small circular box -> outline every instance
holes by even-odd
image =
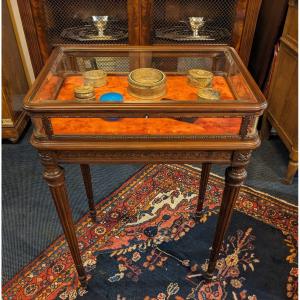
[[[84,84],[92,86],[96,88],[99,87],[106,85],[107,79],[107,73],[102,70],[90,70],[92,71],[87,71],[83,73],[84,80]]]
[[[205,70],[199,69],[192,69],[188,71],[187,79],[188,77],[188,82],[191,86],[201,88],[206,88],[211,87],[213,77],[213,73]]]
[[[216,101],[220,100],[220,95],[219,91],[216,90],[211,88],[201,88],[203,89],[199,89],[197,94],[198,96],[198,100],[207,101]]]
[[[94,89],[92,86],[88,85],[83,85],[74,88],[74,94],[77,101],[82,102],[94,101],[95,100],[95,96]]]
[[[132,71],[128,76],[128,93],[133,96],[138,98],[149,99],[155,99],[163,97],[166,93],[166,75],[161,71],[157,69],[151,68],[141,68]]]

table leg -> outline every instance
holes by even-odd
[[[238,197],[240,188],[247,175],[246,169],[243,165],[238,167],[227,167],[225,175],[225,188],[223,194],[221,206],[215,236],[211,252],[210,257],[207,273],[207,278],[212,279],[221,246],[224,239],[225,234],[230,223],[234,205]]]
[[[85,187],[87,197],[88,201],[90,216],[93,221],[96,221],[96,211],[93,196],[93,192],[92,185],[90,168],[88,164],[80,164],[81,171]]]
[[[86,275],[81,258],[74,226],[72,218],[72,215],[67,193],[65,182],[64,169],[62,168],[56,163],[54,158],[49,154],[42,153],[40,154],[44,170],[43,177],[47,182],[50,189],[55,206],[67,241],[69,246],[70,251],[75,264],[81,286],[85,287],[87,282],[86,281]]]
[[[205,198],[206,191],[209,177],[210,172],[211,168],[211,163],[203,163],[202,166],[201,176],[200,183],[199,191],[198,202],[196,212],[196,216],[198,216],[201,212],[202,211]]]

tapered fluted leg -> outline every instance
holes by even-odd
[[[83,179],[85,187],[87,197],[88,201],[90,216],[92,219],[92,220],[96,221],[96,211],[93,196],[93,192],[92,185],[90,168],[88,164],[81,164],[80,166]]]
[[[41,159],[44,166],[44,170],[43,177],[47,182],[50,189],[55,206],[67,241],[71,254],[75,264],[76,269],[78,273],[79,280],[82,286],[85,287],[87,283],[86,281],[87,277],[83,266],[81,258],[74,226],[66,188],[65,183],[64,170],[56,163],[54,158],[50,154],[46,153],[40,153]]]
[[[247,173],[244,166],[239,167],[229,167],[226,169],[225,180],[225,188],[223,194],[221,206],[215,235],[211,252],[210,257],[207,273],[207,278],[212,278],[215,268],[221,246],[225,236],[227,230],[230,223],[234,205],[238,197],[240,188],[242,184],[246,177]]]
[[[211,168],[211,163],[204,163],[203,162],[202,167],[199,192],[198,201],[196,212],[196,216],[200,216],[199,215],[201,212],[202,211],[205,198],[208,181]]]

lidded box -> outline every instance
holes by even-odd
[[[87,102],[93,100],[95,100],[94,88],[92,86],[88,85],[83,85],[74,88],[74,92],[76,100],[82,102]]]
[[[187,75],[188,81],[188,83],[192,86],[199,88],[207,88],[211,87],[213,77],[213,73],[205,70],[199,69],[192,69],[190,70],[189,70]]]
[[[151,68],[140,68],[132,71],[128,76],[128,93],[135,97],[146,99],[155,99],[163,97],[166,93],[166,75],[161,71],[157,69]]]
[[[107,73],[102,70],[90,70],[92,71],[87,71],[83,73],[84,80],[84,84],[87,85],[89,85],[96,88],[99,87],[106,85],[106,81]]]

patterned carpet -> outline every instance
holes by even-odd
[[[20,272],[3,287],[3,299],[114,299],[118,300],[141,299],[151,300],[214,299],[297,299],[297,208],[281,200],[247,187],[243,187],[236,208],[226,241],[223,245],[216,269],[217,280],[207,283],[199,277],[189,279],[187,276],[191,269],[184,266],[188,259],[192,269],[202,273],[206,269],[224,183],[219,177],[211,175],[204,209],[201,217],[196,223],[191,217],[196,205],[199,179],[199,170],[188,166],[170,165],[156,165],[145,167],[99,204],[97,208],[98,223],[93,223],[86,215],[77,222],[77,233],[85,267],[89,275],[89,287],[87,291],[80,288],[69,250],[62,235],[37,258]]]

